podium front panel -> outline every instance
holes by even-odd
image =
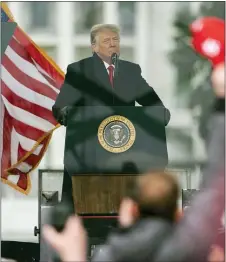
[[[112,174],[112,175],[107,174],[99,175],[92,174],[86,175],[80,175],[76,174],[78,175],[72,177],[73,194],[74,202],[76,213],[84,215],[85,214],[113,214],[118,213],[120,203],[122,199],[125,195],[128,184],[136,178],[136,176],[127,174],[128,175],[116,175]]]
[[[72,108],[68,116],[68,123],[66,135],[64,163],[68,173],[71,175],[82,174],[135,174],[142,173],[150,169],[165,168],[168,162],[168,156],[165,129],[165,112],[163,108],[159,107],[112,107],[98,106],[96,107],[86,107]]]

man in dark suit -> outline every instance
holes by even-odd
[[[91,37],[91,45],[93,56],[68,65],[64,83],[61,88],[60,92],[53,107],[53,113],[58,122],[64,125],[67,125],[67,114],[70,106],[99,106],[103,105],[112,106],[135,106],[136,101],[143,106],[156,106],[163,107],[165,110],[165,125],[167,125],[170,119],[170,115],[169,110],[164,107],[163,103],[152,87],[150,87],[141,74],[141,70],[140,65],[119,59],[113,64],[112,55],[115,54],[120,55],[120,38],[118,26],[106,24],[103,24],[92,26],[90,37]],[[64,180],[64,189],[66,186]]]
[[[57,120],[62,124],[66,124],[65,117],[63,117],[63,112],[65,112],[67,106],[83,105],[86,106],[109,105],[116,106],[131,106],[135,105],[135,101],[144,106],[164,106],[161,100],[152,87],[150,87],[141,74],[141,69],[139,65],[127,61],[119,60],[116,73],[114,72],[116,68],[112,63],[111,55],[115,53],[119,55],[120,53],[120,42],[119,31],[117,27],[113,25],[96,25],[91,30],[91,44],[93,56],[71,64],[67,67],[67,71],[64,83],[53,107],[53,113]],[[170,118],[168,109],[166,112],[166,124],[168,124]]]

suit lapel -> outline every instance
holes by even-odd
[[[93,70],[95,79],[98,84],[102,87],[107,88],[107,89],[112,88],[111,85],[109,78],[109,76],[103,61],[99,58],[97,54],[94,54],[93,57]]]

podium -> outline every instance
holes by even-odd
[[[119,106],[115,107],[103,106],[85,106],[70,109],[68,115],[65,146],[64,162],[65,168],[72,178],[74,202],[77,214],[110,214],[118,212],[119,204],[126,191],[128,183],[134,180],[136,176],[145,172],[151,169],[164,169],[168,163],[168,156],[165,129],[165,112],[163,107],[141,107]]]

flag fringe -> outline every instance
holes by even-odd
[[[2,183],[6,184],[16,190],[25,195],[28,195],[30,193],[31,187],[31,181],[30,174],[31,173],[27,174],[27,185],[28,183],[26,190],[23,189],[12,182],[4,178],[1,178]]]
[[[9,172],[11,172],[9,171],[15,168],[17,168],[17,166],[21,163],[33,153],[40,144],[46,137],[50,136],[51,139],[52,135],[53,131],[54,131],[62,125],[59,124],[57,125],[51,130],[49,132],[45,133],[46,134],[37,140],[37,141],[31,150],[26,154],[16,163],[4,171]],[[50,140],[50,138],[47,144],[46,143],[46,148],[48,147]],[[46,152],[46,149],[45,150]]]
[[[26,195],[28,195],[30,193],[31,187],[31,180],[30,176],[33,170],[37,168],[37,167],[40,163],[42,159],[42,158],[47,150],[49,144],[52,136],[52,134],[49,134],[49,138],[45,148],[43,151],[42,156],[41,156],[39,161],[36,164],[30,171],[27,175],[27,188],[25,190],[21,188],[15,184],[5,178],[1,178],[2,182],[10,186],[16,190]],[[8,176],[11,175],[13,175],[8,172]],[[58,128],[60,126],[59,124]]]

